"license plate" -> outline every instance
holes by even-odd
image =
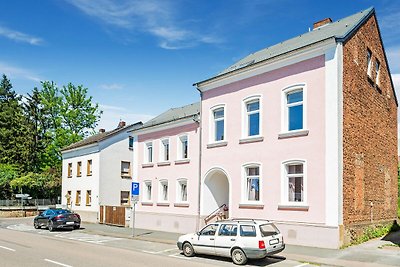
[[[274,245],[279,243],[279,239],[273,239],[269,241],[270,246],[271,245]]]
[[[71,225],[75,223],[73,222],[66,222],[67,225]]]

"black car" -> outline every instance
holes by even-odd
[[[70,211],[65,209],[47,209],[34,218],[34,225],[35,229],[39,229],[42,227],[48,228],[49,231],[53,231],[60,228],[79,229],[81,221],[79,214]]]

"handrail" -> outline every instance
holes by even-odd
[[[215,217],[219,211],[220,212],[223,208],[227,207],[226,204],[222,204],[221,206],[209,214],[204,220],[207,224],[207,221],[213,217]]]

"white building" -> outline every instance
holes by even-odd
[[[130,207],[130,191],[134,166],[133,157],[134,147],[136,143],[134,138],[127,132],[142,126],[141,122],[126,126],[124,122],[120,122],[117,128],[111,131],[106,132],[102,130],[97,134],[67,147],[62,150],[62,205],[71,209],[79,213],[83,221],[92,222],[99,222],[104,220],[103,212],[100,212],[100,207]],[[104,212],[106,208],[102,208]]]

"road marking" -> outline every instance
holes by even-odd
[[[64,264],[59,262],[48,259],[44,259],[44,261],[45,261],[58,265],[66,267],[73,267],[70,265]]]
[[[307,263],[304,263],[299,265],[293,266],[296,267],[302,267],[310,264]]]
[[[174,248],[172,249],[167,249],[160,251],[154,251],[142,250],[142,252],[152,254],[160,254],[165,253],[170,251],[174,251],[178,249]]]
[[[11,251],[15,252],[17,250],[9,248],[8,247],[0,246],[0,248]]]
[[[176,253],[174,254],[169,255],[167,256],[176,258],[180,259],[191,260],[194,258],[192,257],[185,257],[180,254],[182,253]]]

